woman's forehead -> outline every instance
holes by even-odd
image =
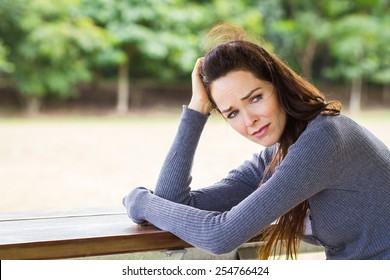
[[[273,87],[271,83],[257,78],[250,72],[240,70],[242,71],[237,71],[231,72],[224,76],[219,78],[212,83],[210,87],[210,91],[211,95],[219,109],[223,109],[221,107],[227,106],[228,107],[232,105],[231,103],[238,101],[242,101],[248,98],[254,93],[262,90],[264,92],[272,91]]]

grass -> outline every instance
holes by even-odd
[[[113,124],[128,123],[136,124],[161,123],[173,122],[177,120],[181,112],[181,107],[177,108],[155,109],[138,110],[130,111],[127,115],[121,116],[112,111],[98,112],[99,111],[85,113],[81,112],[65,112],[43,113],[35,117],[13,116],[0,118],[0,124],[18,124],[61,123],[95,123],[97,124],[102,123],[106,124],[113,123]]]

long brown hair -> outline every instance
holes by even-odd
[[[323,94],[314,86],[301,77],[274,55],[267,51],[258,44],[244,39],[244,31],[231,25],[218,25],[209,32],[209,38],[213,38],[214,42],[221,38],[224,42],[211,49],[206,55],[202,67],[202,78],[212,103],[216,107],[210,94],[210,86],[212,82],[232,71],[241,70],[249,71],[259,79],[272,83],[277,94],[278,100],[287,115],[287,122],[272,160],[266,168],[263,174],[263,178],[259,185],[260,188],[265,179],[274,173],[275,169],[287,155],[288,149],[299,137],[313,119],[319,114],[332,116],[340,114],[341,104],[337,101],[326,102]],[[264,237],[265,246],[260,248],[258,256],[261,259],[267,259],[272,256],[280,255],[284,252],[287,258],[296,258],[299,247],[299,242],[304,230],[304,220],[309,207],[308,202],[304,201],[278,219],[275,226],[266,228],[262,233]]]

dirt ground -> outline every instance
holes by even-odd
[[[174,136],[179,119],[180,110],[168,115],[155,113],[152,118],[147,118],[130,116],[120,119],[111,119],[106,117],[82,118],[76,120],[53,117],[34,120],[18,120],[0,119],[0,211],[38,210],[51,209],[121,206],[122,197],[136,186],[145,186],[153,189],[164,157]],[[207,125],[199,146],[193,170],[193,187],[197,188],[211,184],[225,176],[230,169],[234,168],[263,148],[248,141],[236,133],[222,120],[213,116]],[[368,120],[363,116],[358,119],[388,146],[390,146],[390,119]]]

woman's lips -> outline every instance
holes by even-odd
[[[269,126],[270,126],[270,123],[262,127],[258,130],[253,133],[252,132],[252,136],[259,138],[263,136],[266,132],[267,131]]]

